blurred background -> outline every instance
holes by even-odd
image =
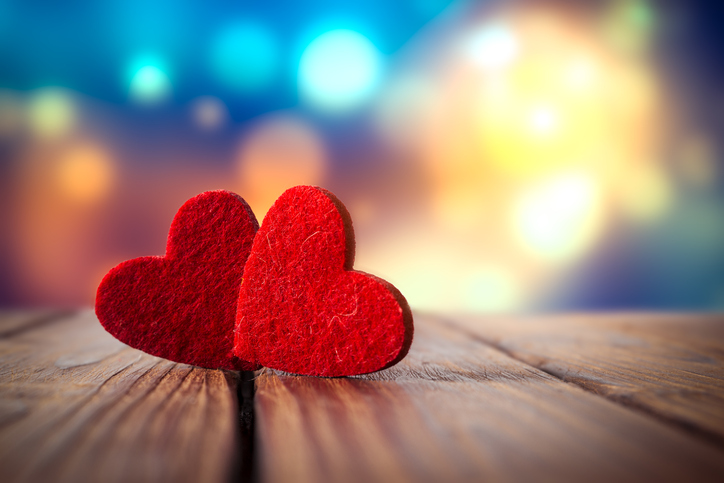
[[[185,200],[205,190],[227,188],[245,197],[261,220],[276,197],[293,184],[317,184],[332,190],[350,208],[357,237],[357,267],[390,280],[406,295],[413,308],[449,312],[532,312],[609,309],[724,310],[724,6],[719,1],[546,1],[397,0],[273,2],[153,0],[0,1],[0,305],[5,306],[91,306],[98,283],[110,268],[125,259],[163,253],[170,221]]]

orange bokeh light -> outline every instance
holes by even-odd
[[[64,196],[73,201],[84,204],[95,203],[108,194],[112,186],[115,174],[114,166],[109,154],[100,146],[88,143],[82,143],[70,147],[66,152],[62,154],[55,168],[58,187]]]
[[[242,140],[236,158],[241,187],[239,191],[250,204],[259,218],[263,217],[277,197],[288,188],[297,185],[314,185],[322,183],[326,174],[327,156],[323,141],[310,124],[299,117],[282,113],[277,113],[263,118],[252,125]]]

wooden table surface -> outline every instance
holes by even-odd
[[[7,311],[0,314],[0,482],[215,482],[248,481],[272,482],[383,481],[724,481],[724,317],[648,314],[584,315],[528,318],[415,316],[415,338],[408,358],[393,368],[366,376],[330,379],[293,376],[265,369],[253,374],[201,369],[149,356],[122,344],[104,332],[91,311]]]

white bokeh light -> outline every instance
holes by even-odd
[[[345,111],[359,106],[370,98],[378,85],[382,67],[381,56],[376,47],[364,36],[351,30],[333,30],[319,36],[308,45],[301,58],[298,75],[300,94],[303,100],[323,110],[330,111]]]
[[[525,193],[514,206],[513,221],[517,237],[525,248],[542,260],[554,262],[565,262],[574,260],[585,253],[596,239],[602,225],[602,210],[603,202],[599,187],[592,177],[579,173],[567,173],[552,178],[541,183]]]
[[[470,37],[466,47],[469,57],[480,66],[486,68],[497,68],[505,66],[511,63],[517,56],[519,49],[518,41],[513,31],[506,24],[500,23],[494,23],[485,26]]]

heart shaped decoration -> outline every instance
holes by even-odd
[[[352,270],[354,255],[354,237],[349,212],[331,192],[316,187],[298,186],[285,191],[269,210],[255,239],[245,270],[238,301],[234,352],[240,358],[271,368],[297,374],[334,377],[369,373],[391,366],[405,356],[412,342],[413,324],[410,308],[401,293],[390,284],[374,276]]]
[[[256,370],[258,365],[234,356],[233,345],[236,301],[246,262],[259,225],[251,209],[241,197],[228,191],[209,191],[190,199],[180,208],[171,225],[165,257],[143,257],[124,262],[109,271],[99,286],[96,299],[96,313],[103,327],[121,342],[150,354],[174,361],[203,367],[236,370]]]

